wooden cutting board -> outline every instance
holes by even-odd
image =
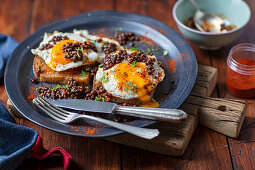
[[[217,68],[199,65],[198,75],[196,83],[191,94],[180,108],[184,110],[188,114],[188,118],[180,123],[174,123],[160,122],[150,127],[157,128],[160,132],[159,136],[151,140],[144,139],[128,134],[124,134],[106,138],[105,139],[118,143],[135,147],[163,154],[174,156],[179,156],[183,154],[196,128],[198,122],[203,125],[220,133],[234,138],[238,137],[245,115],[246,103],[242,101],[229,99],[211,98],[209,97],[216,85],[217,79]],[[16,109],[8,99],[7,105],[10,112],[15,116],[24,118]]]

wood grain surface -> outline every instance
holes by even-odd
[[[57,146],[64,147],[73,157],[70,169],[255,169],[255,161],[254,157],[255,143],[255,134],[254,127],[255,117],[254,113],[255,109],[255,102],[253,99],[245,100],[248,104],[246,114],[243,126],[237,139],[233,139],[225,136],[201,126],[198,127],[187,148],[183,156],[179,157],[172,157],[158,154],[114,143],[100,139],[90,139],[78,137],[73,137],[53,132],[43,128],[29,121],[22,119],[16,119],[17,123],[37,130],[44,140],[44,144],[47,149]],[[178,31],[172,16],[172,7],[176,0],[100,0],[96,1],[90,0],[78,0],[74,1],[64,0],[0,0],[0,32],[11,35],[17,40],[22,41],[30,34],[47,23],[93,10],[105,9],[145,14],[158,19]],[[217,88],[213,93],[213,97],[229,98],[238,99],[229,94],[226,90],[225,85],[225,80],[226,58],[231,47],[237,44],[246,42],[255,43],[255,36],[254,32],[255,28],[255,0],[246,0],[251,9],[252,13],[251,19],[245,31],[239,39],[228,46],[214,52],[201,50],[194,44],[189,42],[195,53],[200,64],[211,66],[218,68],[219,72],[217,83]],[[19,169],[63,169],[61,158],[48,158],[43,161],[37,161],[32,158],[26,161]],[[1,79],[0,88],[0,101],[6,105],[7,97],[3,83]]]

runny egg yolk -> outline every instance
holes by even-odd
[[[119,64],[116,68],[114,72],[114,76],[119,86],[121,91],[123,91],[127,92],[131,91],[137,94],[139,100],[140,100],[148,107],[157,107],[159,106],[157,102],[156,101],[152,101],[150,96],[149,93],[154,89],[155,85],[151,83],[150,79],[150,75],[147,73],[146,69],[146,65],[142,63],[138,63],[134,62],[131,64],[127,62],[126,62]]]
[[[67,55],[63,52],[62,47],[68,43],[75,43],[79,41],[71,40],[64,40],[62,41],[61,41],[55,45],[52,49],[51,54],[51,60],[49,64],[47,65],[52,68],[56,68],[57,65],[63,65],[73,62],[71,59],[65,58],[65,55]]]

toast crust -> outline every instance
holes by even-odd
[[[44,82],[56,84],[68,84],[68,81],[72,78],[74,78],[76,82],[80,85],[85,85],[89,83],[91,79],[91,75],[90,72],[87,72],[86,71],[87,66],[82,66],[71,70],[65,71],[55,71],[50,68],[44,61],[42,58],[37,55],[34,57],[33,66],[33,71],[35,76],[40,79],[41,82]],[[81,76],[82,71],[86,72],[86,73],[86,75]]]

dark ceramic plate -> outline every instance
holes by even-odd
[[[190,94],[196,80],[197,72],[197,63],[196,58],[189,44],[175,31],[166,25],[155,19],[146,16],[134,14],[111,11],[94,11],[96,12],[87,13],[67,19],[61,20],[50,24],[42,28],[31,35],[18,46],[13,53],[7,65],[5,76],[5,86],[9,98],[15,106],[26,118],[39,125],[52,130],[62,133],[73,135],[91,137],[104,137],[123,133],[123,131],[89,121],[85,121],[80,125],[66,125],[58,122],[52,119],[35,107],[27,97],[32,90],[40,85],[50,85],[46,83],[41,83],[38,85],[31,84],[30,78],[34,77],[32,69],[32,64],[34,56],[30,53],[31,48],[36,48],[42,39],[42,35],[46,32],[52,32],[56,30],[64,32],[70,32],[74,29],[87,29],[93,34],[101,33],[110,35],[114,34],[115,30],[121,28],[123,32],[133,32],[138,35],[146,37],[150,41],[141,41],[135,44],[141,49],[153,48],[154,53],[160,61],[162,61],[166,76],[163,82],[160,83],[156,90],[154,98],[160,103],[160,107],[169,108],[178,108]],[[143,127],[155,123],[155,121],[147,120],[138,120],[126,123],[136,126]],[[96,126],[94,134],[89,134],[87,130],[92,128]],[[168,54],[163,57],[162,50],[167,50]],[[171,63],[175,62],[174,68],[171,69]]]

